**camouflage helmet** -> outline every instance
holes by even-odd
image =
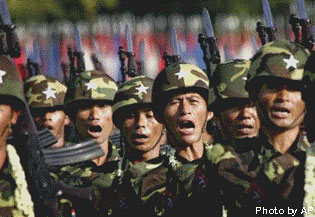
[[[118,87],[115,81],[109,76],[99,71],[94,70],[92,71],[87,71],[83,72],[71,82],[68,88],[65,99],[65,106],[70,108],[70,106],[77,102],[89,100],[98,101],[107,101],[112,104],[113,99]]]
[[[24,96],[23,85],[15,66],[13,61],[6,56],[2,55],[0,57],[0,96],[2,100],[7,97],[9,97],[10,98],[8,102],[17,109],[23,109],[25,100]],[[14,99],[13,101],[10,99]]]
[[[219,97],[224,99],[227,98],[247,98],[249,97],[248,93],[245,89],[245,87],[248,71],[250,64],[250,60],[240,59],[236,59],[229,62],[219,64],[214,71],[214,78],[215,86],[217,90],[216,93]]]
[[[198,92],[203,96],[206,102],[208,102],[209,90],[210,82],[206,73],[196,65],[188,63],[181,62],[170,65],[162,70],[156,77],[153,85],[152,96],[153,110],[158,117],[164,108],[165,104],[165,99],[169,98],[170,94],[188,91]]]
[[[66,92],[67,91],[67,87],[55,78],[50,77],[40,74],[42,75],[37,75],[33,76],[25,81],[24,86],[25,97],[30,108],[46,108],[63,106]]]
[[[151,107],[152,100],[152,88],[154,80],[146,76],[142,75],[133,78],[123,83],[119,86],[118,90],[115,95],[114,99],[113,108],[113,121],[116,127],[120,128],[121,122],[121,115],[127,111],[124,110],[134,106],[142,106]]]
[[[307,76],[304,72],[304,66],[310,54],[308,50],[296,43],[288,41],[282,41],[276,40],[266,44],[258,50],[252,59],[247,79],[246,86],[246,90],[250,91],[256,88],[260,87],[256,85],[258,81],[265,81],[266,78],[274,77],[291,80],[297,81],[301,81],[307,79],[315,79]]]

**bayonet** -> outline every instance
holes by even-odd
[[[140,75],[144,75],[145,74],[144,70],[145,72],[144,68],[145,56],[145,43],[143,39],[141,39],[139,43],[139,56],[138,63],[139,73]]]
[[[121,64],[120,69],[122,77],[122,83],[126,81],[126,74],[127,68],[125,64],[125,62],[126,56],[125,58],[126,53],[123,47],[124,46],[119,46],[119,52],[118,50],[119,59]]]
[[[265,20],[265,30],[267,34],[268,38],[268,42],[275,40],[275,34],[276,28],[274,26],[273,19],[270,7],[269,2],[268,0],[262,0],[262,4],[263,12]]]
[[[10,15],[8,11],[7,5],[5,0],[0,0],[1,13],[2,23],[0,26],[0,30],[3,32],[1,38],[2,39],[0,44],[1,46],[0,50],[0,54],[10,55],[12,58],[16,58],[20,56],[21,52],[17,37],[14,31],[15,27],[12,23]]]
[[[27,68],[29,77],[31,77],[39,74],[40,72],[40,56],[39,45],[37,40],[34,40],[33,43],[33,51],[32,51],[30,56],[27,59]]]
[[[165,65],[166,67],[174,63],[176,63],[180,61],[181,55],[180,57],[180,52],[178,44],[177,36],[176,31],[173,27],[170,27],[169,31],[170,35],[170,39],[171,43],[172,53],[174,55],[171,55],[166,52],[164,52],[163,58],[165,62]]]
[[[79,30],[76,24],[73,27],[74,39],[75,47],[73,50],[70,46],[68,49],[68,55],[70,63],[70,80],[69,82],[74,79],[77,75],[84,71],[85,71],[85,67],[84,58],[83,59],[84,54],[82,50],[81,42],[81,38]]]
[[[206,66],[206,71],[209,78],[210,79],[213,75],[213,71],[211,66],[211,62],[213,64],[219,64],[221,60],[220,54],[218,50],[216,42],[216,38],[214,34],[213,28],[208,10],[205,8],[203,8],[202,15],[203,20],[203,24],[205,28],[206,35],[205,35],[201,33],[198,35],[198,41],[203,52],[203,59]]]
[[[95,70],[97,70],[104,73],[105,74],[106,74],[103,64],[100,62],[97,54],[99,54],[99,48],[97,42],[94,40],[92,40],[93,52],[91,56],[92,61],[94,65]]]
[[[135,77],[137,73],[136,72],[136,67],[135,56],[133,48],[133,39],[131,30],[129,25],[127,24],[125,28],[125,34],[127,46],[127,50],[126,55],[128,59],[128,64],[127,73],[128,77]]]

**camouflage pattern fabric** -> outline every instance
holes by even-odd
[[[82,73],[76,78],[72,81],[70,86],[66,94],[65,103],[67,107],[71,107],[72,103],[82,100],[100,100],[113,101],[116,92],[118,87],[115,81],[109,76],[98,71],[87,71]]]
[[[278,210],[283,209],[287,211],[288,207],[292,209],[297,209],[298,211],[295,216],[300,216],[303,205],[304,191],[304,173],[305,151],[310,145],[304,134],[300,135],[287,153],[282,154],[275,150],[266,137],[261,133],[258,138],[250,138],[231,141],[229,145],[216,144],[217,153],[223,153],[214,155],[223,157],[217,157],[212,160],[217,166],[220,177],[222,191],[224,200],[224,204],[228,211],[228,216],[264,216],[263,213],[256,213],[256,207],[263,207],[271,209],[276,206]],[[225,159],[226,151],[222,151],[230,146],[241,145],[248,148],[236,154],[234,154],[235,158],[229,157]],[[252,144],[255,144],[256,149],[252,149]]]
[[[27,102],[30,108],[41,108],[50,107],[63,106],[64,104],[65,95],[67,90],[67,87],[56,79],[43,75],[36,75],[26,80],[24,84],[24,89]]]
[[[3,166],[0,171],[0,216],[7,216],[20,217],[27,216],[20,207],[17,206],[17,200],[16,202],[15,192],[17,184],[16,181],[13,176],[12,166],[9,162],[7,158]],[[18,199],[22,199],[24,198],[20,198]],[[27,189],[24,190],[28,191]]]
[[[237,59],[232,61],[219,64],[216,67],[213,74],[214,78],[215,87],[217,88],[217,92],[218,96],[224,99],[233,97],[236,98],[247,98],[249,97],[248,93],[245,89],[245,85],[247,78],[248,71],[250,64],[250,60],[241,59]]]
[[[10,216],[22,216],[22,213],[18,211],[14,199],[14,188],[15,184],[14,180],[11,176],[10,174],[10,170],[7,166],[9,165],[6,165],[6,167],[1,169],[0,174],[0,184],[1,188],[0,193],[0,210],[1,216],[5,215]],[[13,215],[14,212],[20,213],[17,215]]]
[[[115,95],[114,99],[113,108],[113,121],[116,127],[120,128],[120,124],[119,117],[123,114],[123,110],[131,106],[138,105],[146,105],[151,106],[152,90],[153,82],[154,80],[148,77],[144,76],[138,76],[136,77],[131,79],[123,83],[119,86],[118,90]]]
[[[7,57],[8,56],[1,55],[0,58],[0,96],[8,96],[13,97],[18,100],[19,104],[23,107],[25,99],[24,97],[23,86],[21,79],[19,77],[18,73],[12,60]]]
[[[134,164],[127,159],[126,166],[123,170],[123,178],[119,184],[120,185],[112,185],[111,188],[108,188],[104,181],[101,180],[93,185],[94,193],[94,201],[95,207],[98,213],[102,213],[101,217],[102,216],[122,216],[138,216],[143,214],[138,211],[143,208],[141,206],[141,202],[139,194],[140,188],[139,182],[140,182],[142,176],[148,172],[162,165],[166,158],[165,156],[161,156],[154,159],[145,162],[141,162]]]
[[[219,183],[217,174],[214,165],[213,161],[223,159],[234,158],[234,154],[227,152],[223,154],[220,152],[213,151],[213,145],[205,145],[205,149],[204,156],[200,159],[190,162],[177,155],[170,156],[162,165],[146,173],[140,180],[138,190],[140,188],[139,195],[141,195],[143,216],[208,216],[210,211],[212,216],[222,216],[222,202],[219,190]]]
[[[280,41],[276,40],[266,44],[258,50],[252,59],[250,67],[246,84],[246,89],[249,90],[255,88],[255,83],[263,78],[270,77],[275,77],[298,81],[301,81],[306,78],[313,81],[315,79],[315,75],[310,73],[304,73],[304,66],[307,60],[310,55],[309,51],[300,45],[296,43],[288,41]]]
[[[199,92],[205,99],[208,103],[209,90],[210,82],[207,75],[203,70],[196,66],[192,64],[184,63],[175,63],[177,64],[172,64],[167,67],[160,72],[154,81],[152,92],[153,111],[158,115],[162,114],[160,110],[163,109],[165,102],[170,95],[169,94],[175,91],[183,91],[191,89],[191,90]]]
[[[100,166],[96,166],[96,164],[92,161],[87,161],[70,165],[64,166],[51,172],[51,176],[58,180],[63,182],[71,186],[78,187],[87,188],[91,188],[95,195],[97,194],[93,186],[98,186],[102,185],[106,189],[111,187],[118,178],[119,173],[119,169],[118,163],[121,158],[120,153],[120,148],[115,146],[110,143],[110,150],[108,154],[106,163]],[[77,215],[80,216],[88,216],[86,215],[96,216],[97,211],[91,201],[87,201],[81,200],[80,201],[74,200],[70,200]]]

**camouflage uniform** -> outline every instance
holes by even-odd
[[[34,206],[30,192],[29,193],[27,182],[25,178],[25,174],[21,162],[23,160],[16,151],[15,146],[6,144],[7,154],[6,159],[0,171],[0,216],[14,216],[18,217],[25,216],[34,216]],[[11,105],[13,109],[22,110],[24,107],[24,100],[23,86],[21,80],[20,80],[14,64],[11,60],[4,56],[0,56],[0,90],[1,104],[7,96],[9,101],[5,102]]]
[[[202,158],[192,161],[188,161],[180,156],[176,153],[168,157],[167,161],[164,161],[162,165],[146,173],[139,181],[138,193],[141,197],[142,203],[142,212],[143,216],[198,216],[209,215],[209,211],[214,216],[221,216],[222,212],[217,177],[212,163],[210,159],[213,145],[209,144],[204,144],[204,153]],[[167,101],[173,93],[194,92],[200,93],[207,103],[209,92],[209,81],[207,75],[201,69],[194,65],[185,63],[172,64],[160,72],[154,82],[152,95],[153,107],[154,112],[160,122],[164,123],[162,115]]]
[[[256,207],[284,209],[285,211],[284,216],[289,215],[288,208],[297,209],[296,216],[302,216],[301,212],[303,207],[304,189],[305,151],[310,145],[302,128],[299,134],[295,141],[287,152],[283,154],[275,150],[268,140],[266,135],[261,131],[258,138],[246,139],[240,140],[235,142],[248,147],[252,146],[249,151],[238,154],[241,160],[239,164],[246,172],[239,173],[240,169],[234,167],[231,171],[230,167],[223,165],[221,174],[225,174],[225,181],[235,184],[236,182],[240,187],[231,187],[233,185],[225,184],[231,188],[225,188],[226,195],[232,195],[230,192],[239,192],[239,197],[229,201],[230,214],[233,216],[247,215],[252,216],[256,214]],[[274,41],[264,45],[255,55],[252,60],[246,85],[246,89],[250,92],[256,90],[261,87],[261,84],[272,80],[280,79],[290,82],[294,81],[304,87],[315,78],[314,74],[308,72],[304,72],[303,67],[309,55],[308,51],[299,45],[292,42],[284,41]],[[232,173],[237,178],[237,182],[229,177]],[[257,214],[264,216],[263,212],[258,212]],[[241,189],[241,191],[237,191],[237,188]],[[255,144],[254,148],[251,144]]]
[[[105,182],[99,182],[94,186],[99,193],[98,198],[95,198],[98,202],[97,208],[104,216],[106,212],[108,216],[134,216],[138,214],[140,206],[139,189],[138,183],[142,175],[159,166],[166,160],[165,156],[161,156],[147,161],[134,164],[128,159],[129,150],[128,145],[126,142],[124,146],[126,150],[122,177],[118,185],[113,186],[109,189]],[[138,108],[152,108],[151,96],[152,92],[153,79],[143,76],[138,76],[121,84],[114,97],[113,112],[113,121],[116,127],[121,130],[122,124],[125,119],[126,115],[129,112]]]
[[[62,167],[57,175],[58,179],[67,184],[77,187],[87,187],[93,189],[94,184],[98,185],[102,185],[105,187],[110,187],[113,183],[119,173],[119,163],[121,159],[121,153],[120,148],[109,141],[109,150],[105,164],[98,166],[92,161],[86,161],[79,163],[69,165]],[[111,104],[113,100],[115,92],[118,90],[117,85],[114,80],[107,75],[105,75],[97,71],[88,71],[80,74],[70,85],[67,91],[65,101],[67,113],[71,116],[81,101],[105,101]],[[78,216],[84,216],[89,215],[94,216],[97,214],[93,204],[85,202],[80,202],[72,201]]]

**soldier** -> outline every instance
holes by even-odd
[[[69,116],[65,114],[64,107],[64,100],[67,88],[66,86],[54,78],[43,75],[37,75],[30,78],[25,81],[24,86],[25,96],[29,105],[33,117],[36,124],[39,128],[45,127],[50,130],[55,137],[56,137],[58,142],[49,147],[53,148],[59,148],[64,146],[65,142],[65,127],[70,125],[70,121]]]
[[[160,156],[160,142],[164,135],[164,126],[155,119],[153,115],[151,96],[152,92],[153,80],[145,76],[138,76],[122,84],[115,95],[113,109],[113,120],[115,125],[122,133],[125,143],[127,151],[127,159],[134,163],[151,160]]]
[[[15,147],[11,144],[7,144],[7,136],[12,133],[12,126],[16,124],[20,113],[24,108],[24,100],[23,86],[20,80],[14,64],[12,61],[5,56],[0,56],[0,136],[0,184],[1,188],[0,197],[0,216],[14,216],[18,217],[25,216],[34,216],[34,204],[31,196],[23,167],[21,164],[20,158]]]
[[[115,128],[112,119],[112,107],[114,96],[118,88],[114,80],[107,75],[97,71],[87,71],[82,73],[72,81],[71,85],[67,90],[65,102],[66,106],[66,112],[69,116],[75,127],[76,135],[76,142],[80,142],[92,139],[103,148],[104,154],[98,158],[69,165],[62,167],[57,175],[60,180],[67,184],[75,187],[92,188],[95,183],[104,181],[105,188],[109,188],[113,183],[115,178],[120,170],[119,163],[121,159],[120,148],[110,142],[110,136]],[[95,210],[93,204],[71,201],[74,205],[75,210],[78,216],[95,215]]]
[[[187,63],[175,63],[165,68],[159,73],[154,82],[152,96],[154,115],[158,121],[165,125],[169,137],[169,141],[172,146],[176,150],[176,154],[170,156],[168,160],[159,167],[148,172],[141,179],[141,192],[139,192],[143,202],[143,209],[144,216],[188,216],[196,215],[201,216],[210,214],[206,210],[211,210],[211,215],[216,216],[222,216],[221,202],[219,194],[219,188],[216,187],[217,181],[208,158],[212,145],[204,143],[202,134],[205,130],[207,121],[213,117],[213,113],[207,110],[207,105],[209,94],[209,80],[205,72],[195,65]]]
[[[246,88],[249,92],[251,99],[256,106],[261,123],[261,130],[257,144],[260,148],[257,151],[259,161],[260,173],[260,180],[266,180],[261,184],[264,194],[264,201],[267,208],[276,206],[286,210],[290,208],[298,211],[295,216],[303,216],[302,210],[303,206],[304,191],[305,151],[310,146],[303,128],[305,115],[307,112],[305,95],[308,84],[314,80],[314,74],[308,72],[304,72],[304,66],[310,54],[308,50],[298,44],[287,41],[274,41],[265,45],[254,55],[249,71],[249,75],[246,84]],[[260,210],[257,214],[263,214]]]
[[[121,131],[126,151],[125,156],[126,162],[124,162],[124,170],[123,178],[119,184],[114,186],[110,189],[106,189],[105,182],[99,182],[95,186],[101,193],[97,196],[100,198],[94,198],[96,202],[96,209],[98,209],[98,213],[108,213],[109,216],[133,216],[138,215],[140,205],[140,201],[137,195],[138,189],[136,183],[142,175],[148,171],[161,165],[166,157],[160,154],[160,149],[161,141],[164,136],[164,126],[155,119],[153,114],[151,96],[153,83],[153,79],[142,75],[131,79],[121,84],[114,97],[113,112],[113,120],[116,127]]]
[[[237,59],[235,60],[217,65],[217,66],[214,72],[214,81],[216,84],[215,89],[216,99],[213,104],[210,105],[211,109],[215,112],[220,127],[223,140],[238,139],[249,137],[253,137],[257,135],[259,130],[259,120],[256,108],[250,102],[248,93],[245,89],[245,84],[248,72],[250,61],[243,59]]]
[[[293,42],[276,40],[266,44],[258,50],[252,59],[245,88],[248,90],[251,101],[256,106],[261,126],[258,137],[235,140],[234,144],[249,147],[249,151],[240,153],[235,159],[229,162],[225,160],[218,163],[219,173],[222,179],[224,197],[229,199],[225,201],[230,216],[255,215],[262,216],[269,215],[273,212],[281,210],[283,216],[293,216],[288,211],[295,210],[294,216],[300,216],[303,207],[304,189],[305,151],[310,146],[303,129],[306,107],[305,94],[309,83],[314,80],[314,74],[304,72],[303,68],[310,53],[305,48]],[[234,141],[229,141],[231,145]]]

